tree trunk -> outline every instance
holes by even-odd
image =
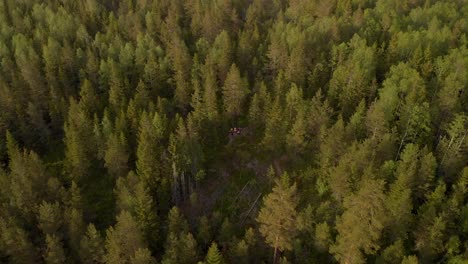
[[[277,248],[277,247],[274,248],[274,249],[273,264],[276,264]]]
[[[277,254],[278,249],[277,247],[277,243],[279,239],[277,235],[275,241],[274,253],[273,260],[273,264],[276,264]]]
[[[410,122],[412,118],[412,115],[411,115],[406,125],[405,133],[404,134],[403,138],[402,138],[399,146],[398,151],[395,157],[395,161],[397,160],[401,150],[402,146],[407,135],[408,130]]]

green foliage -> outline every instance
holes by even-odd
[[[297,214],[296,209],[298,201],[297,198],[297,190],[295,184],[291,185],[289,182],[288,175],[284,174],[276,182],[276,184],[271,193],[264,197],[263,201],[264,205],[260,211],[257,220],[260,225],[260,231],[269,245],[274,248],[276,257],[276,250],[280,251],[291,250],[293,241],[297,232]]]
[[[330,248],[330,252],[334,254],[335,258],[340,261],[350,263],[360,263],[364,262],[364,254],[373,254],[381,247],[378,243],[381,236],[382,230],[387,220],[384,202],[383,181],[366,178],[361,181],[361,186],[358,192],[347,197],[344,202],[344,207],[345,211],[337,221],[337,227],[338,235],[336,239],[336,243]]]
[[[84,109],[72,99],[70,103],[67,122],[66,120],[64,129],[65,133],[65,143],[66,149],[65,153],[66,157],[66,163],[68,170],[73,178],[78,181],[86,176],[88,176],[91,168],[93,159],[96,155],[94,147],[94,136],[92,132],[92,125],[89,117]]]
[[[208,264],[220,264],[224,263],[222,256],[219,251],[217,244],[214,241],[209,248],[205,259],[205,263]]]
[[[156,263],[156,260],[151,256],[151,252],[147,249],[139,249],[135,252],[135,256],[131,258],[130,263],[133,264],[152,264]]]
[[[18,263],[23,263],[25,264],[33,262],[38,258],[38,253],[39,253],[32,243],[29,237],[27,232],[19,227],[2,219],[0,223],[0,234],[1,242],[0,242],[2,253],[5,253],[8,258],[13,262]]]
[[[64,263],[66,260],[64,252],[62,245],[60,241],[55,235],[51,235],[47,234],[46,238],[46,242],[47,248],[44,255],[45,262],[48,264],[57,264]]]
[[[128,170],[128,161],[129,157],[127,149],[127,145],[125,137],[123,133],[117,134],[114,133],[109,136],[107,144],[107,148],[105,154],[104,153],[105,166],[108,170],[110,175],[114,176],[116,178],[126,175]]]
[[[123,211],[117,218],[117,222],[115,227],[111,227],[107,230],[105,246],[107,252],[104,258],[106,263],[128,263],[138,250],[146,248],[142,233],[139,229],[136,222],[129,212]]]
[[[0,263],[217,263],[221,262],[238,263],[464,263],[468,253],[467,163],[468,159],[468,62],[467,9],[465,1],[338,0],[334,1],[304,0],[222,0],[26,1],[0,0]]]
[[[248,94],[248,89],[245,80],[241,79],[239,70],[235,64],[232,64],[227,75],[223,88],[223,103],[228,117],[235,118],[243,113],[243,107],[246,95]]]
[[[49,235],[56,235],[62,225],[63,217],[61,211],[60,206],[57,202],[52,204],[44,201],[39,207],[39,227],[44,234]]]
[[[86,232],[80,243],[80,258],[82,262],[87,263],[104,263],[104,247],[103,240],[101,236],[93,224],[89,224]]]

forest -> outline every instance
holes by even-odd
[[[322,263],[365,264],[468,263],[468,2],[464,0],[25,0],[0,0],[0,263],[37,264],[83,263],[90,264],[253,264]]]

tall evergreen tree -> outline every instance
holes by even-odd
[[[67,121],[66,121],[64,129],[65,135],[65,143],[66,149],[65,153],[66,157],[66,165],[72,177],[78,181],[89,174],[91,168],[93,163],[93,159],[96,155],[94,143],[94,138],[91,120],[87,114],[85,109],[82,109],[80,105],[77,104],[75,100],[71,99],[70,104]]]
[[[107,252],[105,256],[105,263],[129,263],[131,259],[135,254],[138,249],[146,248],[143,236],[136,222],[129,212],[123,211],[117,218],[117,222],[115,226],[108,229],[106,233],[106,240],[105,245]]]
[[[382,230],[385,226],[386,220],[383,189],[384,185],[383,181],[369,178],[369,176],[365,176],[362,180],[360,188],[358,192],[345,198],[344,205],[345,210],[343,214],[337,221],[337,227],[338,235],[336,239],[336,243],[330,248],[330,252],[333,253],[336,259],[344,263],[360,263],[364,262],[364,254],[373,254],[380,248],[379,241]]]
[[[138,249],[135,253],[134,257],[131,258],[130,263],[133,264],[155,264],[156,262],[156,260],[151,256],[151,252],[147,249]]]
[[[127,148],[127,143],[123,133],[118,134],[114,133],[109,136],[107,142],[107,146],[106,151],[104,155],[105,165],[110,175],[116,178],[127,174],[128,168],[128,162],[129,156]]]
[[[297,233],[297,215],[296,208],[298,202],[296,184],[290,185],[288,174],[284,174],[276,181],[276,185],[273,189],[271,193],[266,196],[263,200],[264,204],[259,213],[257,220],[260,225],[260,233],[264,236],[267,243],[274,249],[273,259],[276,264],[277,255],[278,251],[292,250],[293,245],[293,241]]]
[[[165,126],[163,118],[156,112],[154,115],[143,112],[141,116],[138,138],[138,144],[136,152],[136,165],[137,173],[146,184],[152,193],[157,195],[159,201],[161,206],[167,206],[169,180],[165,175],[165,166],[162,155],[163,149],[161,144],[165,131]]]
[[[58,264],[65,263],[66,259],[62,244],[59,238],[54,235],[51,235],[47,234],[46,239],[46,243],[47,247],[46,251],[44,255],[44,259],[47,264]]]
[[[245,98],[249,91],[246,82],[241,78],[239,70],[235,64],[232,64],[227,75],[226,80],[223,87],[223,103],[225,110],[227,114],[230,118],[235,118],[243,113],[243,107]]]
[[[104,263],[104,247],[103,240],[101,236],[93,224],[89,224],[86,233],[82,239],[80,243],[80,258],[83,263]]]
[[[210,247],[207,253],[205,261],[206,264],[220,264],[224,263],[222,256],[219,251],[217,244],[214,242],[213,242]]]

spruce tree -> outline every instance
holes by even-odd
[[[147,249],[138,249],[135,253],[135,255],[131,258],[130,263],[131,264],[155,264],[156,262],[156,260],[151,256],[151,252]]]
[[[47,248],[44,254],[44,259],[47,264],[61,264],[66,262],[66,259],[62,244],[60,240],[57,236],[48,234],[46,236],[46,242]]]
[[[137,223],[130,213],[123,210],[117,218],[117,222],[115,226],[108,229],[106,233],[106,240],[105,245],[107,252],[105,256],[105,263],[128,263],[138,249],[146,248],[143,235],[138,227]]]
[[[112,133],[109,137],[107,141],[107,145],[105,155],[104,153],[105,166],[108,170],[109,174],[115,178],[126,175],[128,171],[128,162],[129,156],[127,148],[128,148],[126,139],[123,133],[118,134]]]
[[[206,114],[207,119],[211,121],[216,121],[218,117],[219,113],[218,99],[217,96],[218,90],[218,86],[216,82],[216,77],[214,71],[208,66],[205,67],[204,75],[203,96],[203,100],[204,110]]]
[[[208,250],[205,260],[205,263],[208,264],[220,264],[224,263],[221,253],[220,253],[217,245],[216,242],[213,242]]]
[[[301,107],[298,111],[296,118],[289,132],[286,137],[286,145],[290,152],[293,153],[299,153],[303,152],[306,146],[306,129],[305,112]]]
[[[38,226],[44,234],[49,235],[55,235],[56,237],[60,237],[59,229],[63,226],[63,217],[62,212],[60,206],[58,202],[50,203],[43,201],[39,208],[39,217],[38,215],[39,222]]]
[[[139,227],[142,232],[145,239],[149,245],[151,249],[155,249],[160,241],[159,234],[159,229],[160,230],[157,212],[158,207],[157,206],[143,181],[139,181],[135,187],[134,206],[134,215]]]
[[[235,118],[243,113],[243,107],[246,95],[247,95],[249,90],[245,81],[241,78],[239,70],[235,64],[232,64],[228,73],[222,90],[223,94],[223,103],[225,111],[230,118]]]
[[[72,177],[78,181],[88,175],[92,166],[94,157],[96,156],[95,143],[94,139],[92,122],[84,109],[82,109],[73,99],[70,100],[70,104],[67,121],[66,121],[64,129],[65,133],[65,140],[64,138],[66,149],[65,153],[66,159],[66,166]]]
[[[91,83],[88,79],[85,79],[81,87],[80,92],[80,98],[79,103],[80,107],[86,111],[89,116],[91,116],[95,113],[96,113],[99,108],[99,102],[98,97],[94,88]]]
[[[360,190],[356,193],[346,197],[344,203],[345,211],[337,221],[337,226],[338,235],[336,239],[336,243],[330,248],[330,252],[334,254],[335,258],[339,261],[346,263],[362,263],[364,260],[364,254],[374,254],[380,248],[379,241],[387,220],[384,201],[385,197],[383,193],[384,181],[371,179],[368,175],[362,179]]]
[[[26,264],[30,263],[34,263],[38,261],[38,251],[33,244],[31,239],[29,235],[26,231],[0,216],[0,244],[2,247],[2,254],[5,253],[8,258],[14,263]]]
[[[80,243],[80,258],[83,263],[104,263],[104,241],[99,233],[93,224],[89,224],[86,232]]]
[[[257,217],[257,221],[260,225],[260,232],[264,237],[267,243],[274,249],[273,260],[276,262],[278,251],[292,250],[293,245],[293,241],[297,233],[297,214],[296,209],[298,201],[296,185],[295,184],[291,185],[287,174],[283,174],[280,179],[276,180],[276,184],[271,193],[262,199],[264,204]]]
[[[141,116],[140,125],[138,135],[138,144],[136,152],[136,167],[137,173],[146,184],[152,193],[158,191],[158,199],[161,199],[161,205],[164,205],[168,186],[168,180],[165,176],[164,164],[162,158],[163,149],[161,145],[161,141],[164,134],[165,128],[163,119],[157,112],[154,115],[143,112]]]

